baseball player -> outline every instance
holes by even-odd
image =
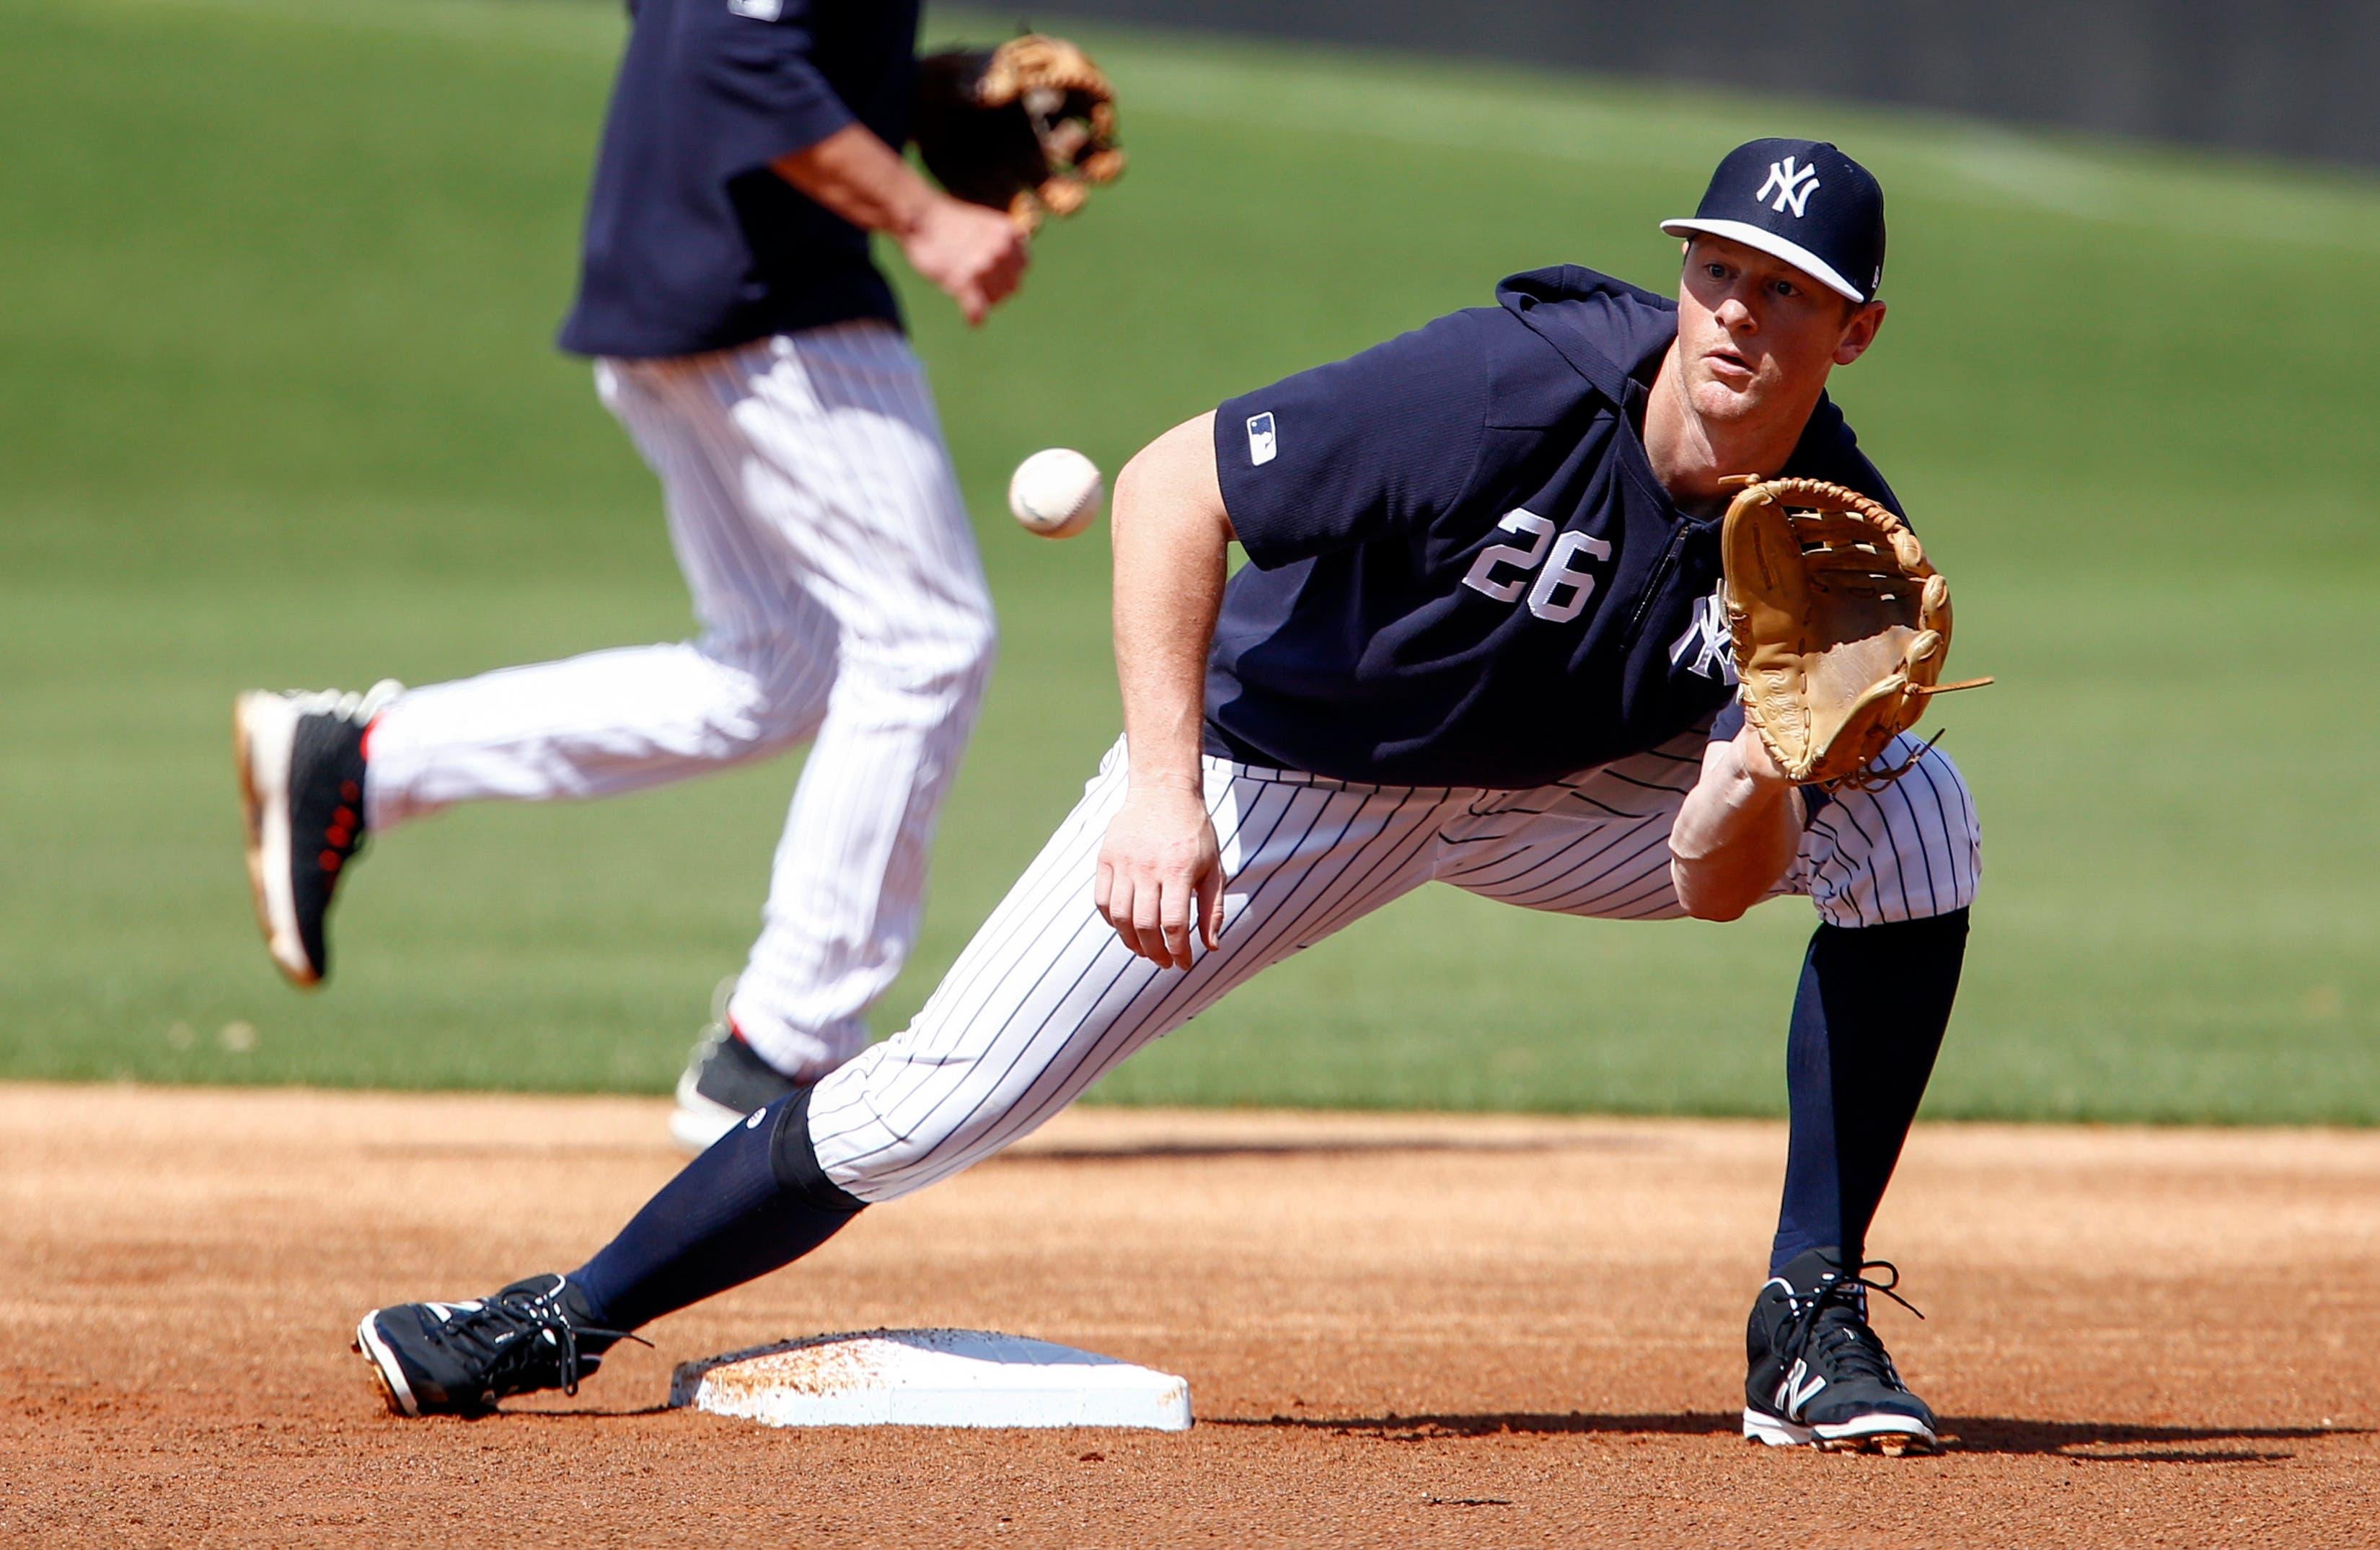
[[[1859,358],[1882,324],[1883,197],[1873,176],[1830,144],[1769,139],[1725,158],[1695,215],[1664,224],[1684,250],[1675,302],[1575,266],[1514,275],[1487,305],[1225,403],[1152,442],[1117,481],[1114,620],[1125,730],[1068,818],[905,1031],[735,1129],[669,1184],[584,1266],[525,1279],[478,1302],[386,1307],[363,1318],[356,1340],[398,1412],[482,1410],[510,1392],[576,1384],[625,1330],[804,1255],[862,1209],[945,1178],[1035,1130],[1111,1067],[1264,968],[1433,881],[1534,909],[1617,919],[1734,918],[1765,898],[1799,893],[1819,912],[1790,1021],[1791,1141],[1780,1220],[1750,1320],[1744,1433],[1763,1442],[1901,1451],[1933,1448],[1937,1425],[1868,1325],[1865,1234],[1916,1108],[1951,1009],[1978,872],[1978,827],[1964,783],[1947,757],[1899,735],[1873,767],[1902,777],[1797,788],[1735,708],[1717,545],[1730,476],[1794,473],[1892,499],[1824,391],[1831,370]],[[1227,544],[1238,541],[1249,563],[1226,582]]]
[[[880,230],[975,323],[1017,287],[1029,257],[1017,220],[933,189],[903,161],[917,78],[916,0],[861,6],[821,0],[629,0],[632,23],[591,188],[579,292],[559,343],[594,360],[597,390],[662,482],[671,538],[702,630],[693,642],[615,649],[408,691],[241,696],[236,721],[256,902],[274,963],[301,987],[326,974],[325,911],[363,839],[463,801],[598,797],[674,781],[812,744],[775,861],[762,931],[723,1011],[681,1079],[672,1132],[690,1149],[848,1059],[867,1043],[866,1014],[909,954],[920,917],[929,838],[990,670],[996,631],[986,583],[921,367],[904,338],[892,293],[870,260],[868,233]]]

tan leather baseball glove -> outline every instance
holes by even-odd
[[[1062,39],[1026,33],[990,50],[951,50],[926,56],[921,62],[914,136],[927,168],[951,195],[1006,212],[1029,234],[1045,215],[1069,216],[1087,200],[1089,186],[1112,181],[1123,168],[1124,153],[1115,146],[1114,92],[1106,77],[1077,46]]]
[[[1888,509],[1852,490],[1815,479],[1750,480],[1730,505],[1721,534],[1726,600],[1745,716],[1786,775],[1800,783],[1872,785],[1890,783],[1915,763],[1914,756],[1897,767],[1871,768],[1898,733],[1916,724],[1932,695],[1989,683],[1989,678],[1948,684],[1939,682],[1950,638],[1952,616],[1948,583],[1930,564],[1917,539]]]

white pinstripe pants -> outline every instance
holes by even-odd
[[[1696,729],[1661,747],[1560,783],[1525,792],[1364,785],[1207,758],[1204,781],[1227,878],[1220,945],[1179,972],[1133,956],[1092,905],[1095,859],[1128,784],[1123,744],[1111,750],[1080,804],[975,938],[910,1028],[865,1053],[818,1085],[809,1108],[812,1144],[828,1176],[862,1201],[889,1200],[958,1171],[1033,1131],[1132,1052],[1182,1024],[1257,973],[1432,879],[1531,908],[1594,917],[1656,920],[1683,917],[1670,878],[1669,831],[1699,771],[1707,729]],[[1878,792],[1845,792],[1815,812],[1795,863],[1773,894],[1805,894],[1828,924],[1854,926],[1947,914],[1973,901],[1980,868],[1979,832],[1969,792],[1947,756],[1929,750],[1905,779]],[[1905,759],[1917,745],[1903,737],[1883,757]]]
[[[598,389],[662,483],[672,543],[693,596],[698,640],[603,651],[409,691],[383,711],[372,732],[368,798],[375,829],[473,799],[593,798],[697,775],[815,740],[777,854],[763,924],[729,1008],[747,1040],[781,1070],[814,1076],[866,1046],[865,1013],[906,960],[921,915],[930,834],[991,669],[995,624],[979,560],[920,365],[896,329],[859,321],[774,338],[705,357],[599,363]]]

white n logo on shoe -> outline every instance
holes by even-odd
[[[1805,1361],[1798,1358],[1777,1390],[1776,1402],[1779,1410],[1789,1417],[1800,1414],[1808,1402],[1827,1387],[1827,1380],[1820,1374],[1809,1371]]]

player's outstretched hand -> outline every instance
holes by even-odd
[[[1217,946],[1221,926],[1223,878],[1217,838],[1200,793],[1172,786],[1134,787],[1109,829],[1098,861],[1094,903],[1133,952],[1162,966],[1188,969],[1192,961],[1191,924],[1195,917],[1199,938],[1209,951]]]
[[[979,325],[992,308],[1016,291],[1031,257],[1025,235],[1007,213],[936,193],[915,226],[901,239],[905,255],[913,269],[953,298],[970,325]]]

